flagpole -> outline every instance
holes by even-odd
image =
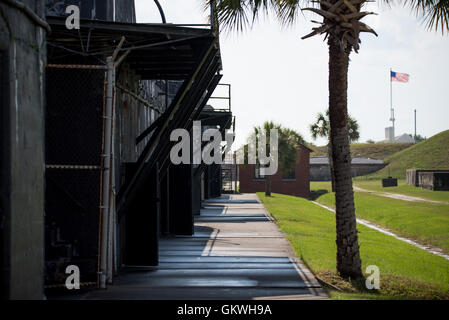
[[[395,124],[394,111],[392,101],[392,79],[391,72],[392,74],[392,70],[390,67],[390,76],[389,74],[390,80],[390,108],[391,116],[390,121],[392,121],[392,129],[393,127],[392,133],[393,137],[393,143],[395,140]]]

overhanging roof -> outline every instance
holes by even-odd
[[[92,63],[98,64],[98,59],[105,61],[106,56],[112,55],[120,41],[121,37],[126,37],[120,53],[131,50],[125,61],[145,80],[155,79],[185,80],[192,71],[205,49],[214,41],[215,37],[211,29],[185,27],[167,24],[144,24],[113,22],[93,20],[80,20],[80,30],[68,30],[65,25],[65,18],[57,17],[46,17],[53,31],[47,36],[48,52],[48,63],[62,64],[79,63],[81,57],[92,57]]]
[[[204,110],[200,113],[198,120],[201,120],[201,124],[204,126],[213,126],[217,125],[221,127],[219,128],[226,129],[230,129],[232,124],[232,114],[233,113],[228,110],[206,110],[202,109]]]

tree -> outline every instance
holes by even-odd
[[[278,158],[280,169],[285,174],[288,170],[296,165],[297,155],[299,144],[304,144],[305,142],[301,134],[292,129],[284,127],[271,121],[265,121],[263,125],[254,127],[254,135],[251,135],[248,139],[248,143],[255,143],[257,149],[259,142],[257,138],[259,134],[265,134],[266,138],[266,149],[267,155],[271,155],[270,134],[270,130],[274,129],[278,130]],[[271,175],[265,175],[265,196],[271,196]],[[245,150],[245,158],[248,159],[247,153],[248,149],[246,145]],[[256,159],[258,163],[258,158],[256,153]],[[252,141],[255,137],[256,141]],[[247,163],[246,159],[245,163]]]
[[[349,143],[347,100],[347,79],[349,60],[349,56],[352,50],[358,52],[360,41],[359,36],[360,32],[377,33],[359,20],[370,13],[360,11],[366,0],[328,0],[304,1],[318,5],[314,8],[301,9],[299,0],[206,0],[210,4],[215,5],[219,23],[230,29],[242,30],[249,23],[249,16],[253,24],[260,12],[266,12],[273,9],[282,24],[290,24],[295,22],[299,12],[303,10],[311,11],[323,17],[323,21],[318,23],[311,33],[303,37],[303,39],[316,35],[325,34],[329,50],[329,105],[330,137],[335,174],[335,187],[337,238],[337,270],[342,277],[358,278],[362,276],[355,214],[351,172],[351,163]],[[404,0],[404,2],[416,10],[416,14],[423,14],[427,20],[429,27],[441,27],[442,32],[449,30],[449,0],[436,1],[428,0]]]
[[[415,138],[415,143],[416,143],[426,140],[427,138],[420,135],[420,134],[416,134],[418,135],[415,135],[414,140]]]
[[[335,192],[335,182],[334,169],[332,157],[332,146],[329,133],[330,133],[329,110],[328,108],[325,115],[318,113],[316,123],[311,124],[309,128],[313,139],[315,140],[319,137],[324,137],[328,139],[328,154],[331,176],[332,192]],[[349,142],[352,143],[358,141],[360,135],[359,130],[359,126],[357,121],[348,114],[348,120]]]

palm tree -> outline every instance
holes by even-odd
[[[284,173],[296,165],[297,156],[297,152],[299,148],[299,144],[304,144],[305,142],[301,134],[292,129],[284,127],[271,121],[265,121],[262,126],[257,126],[253,128],[254,134],[248,138],[248,142],[253,143],[257,146],[259,142],[257,138],[260,133],[265,134],[266,140],[266,149],[267,155],[271,155],[270,134],[270,129],[277,129],[278,133],[278,159],[281,170]],[[265,175],[265,196],[271,196],[271,175]],[[245,146],[246,160],[247,156],[248,148]],[[253,139],[257,139],[254,142]],[[257,161],[257,154],[256,159]]]
[[[324,137],[329,139],[328,145],[328,156],[331,174],[331,178],[332,192],[335,192],[335,186],[334,169],[332,157],[332,146],[329,138],[330,136],[329,109],[327,108],[325,116],[322,112],[318,113],[316,123],[311,124],[309,128],[313,139],[315,140],[319,137]],[[352,116],[348,115],[349,142],[352,143],[359,140],[360,135],[358,122]]]
[[[372,13],[360,11],[366,0],[326,0],[302,1],[318,5],[317,7],[301,9],[299,0],[206,0],[208,4],[215,6],[218,22],[230,30],[234,29],[241,30],[247,25],[251,16],[251,24],[255,21],[260,12],[266,12],[273,8],[281,23],[287,24],[295,22],[298,14],[302,10],[311,11],[323,17],[323,21],[318,23],[311,33],[303,37],[304,39],[315,35],[325,34],[329,50],[329,103],[330,139],[335,175],[335,186],[337,243],[337,270],[342,277],[349,278],[358,278],[363,276],[361,269],[354,203],[351,172],[351,161],[349,143],[347,102],[347,79],[349,60],[349,56],[352,50],[358,52],[360,41],[359,36],[360,32],[377,33],[359,20],[365,16]],[[415,9],[418,14],[424,14],[430,26],[441,27],[442,31],[449,30],[449,0],[402,0],[408,5]]]

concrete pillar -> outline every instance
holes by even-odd
[[[2,298],[13,299],[43,299],[44,217],[44,92],[45,40],[46,32],[20,10],[1,2],[0,7],[3,13],[0,19],[0,64],[1,89],[0,98],[0,219],[1,291]],[[40,17],[45,17],[43,0],[21,0]]]
[[[192,196],[192,183],[193,177],[191,165],[179,164],[181,165],[172,165],[170,169],[170,219],[171,233],[179,235],[192,235],[194,232],[194,226]]]
[[[160,205],[160,185],[157,172],[157,167],[154,167],[150,175],[147,179],[145,186],[136,196],[126,213],[124,218],[125,232],[125,242],[124,263],[128,265],[137,265],[154,266],[158,265],[159,247]],[[132,176],[133,172],[132,168],[136,164],[127,164],[126,172]]]
[[[196,215],[200,215],[201,203],[201,174],[193,174],[192,187],[192,206],[193,214]]]
[[[170,174],[168,169],[167,171],[160,180],[161,197],[161,201],[160,228],[161,234],[166,234],[170,233],[170,206],[169,191],[170,187],[169,180]]]

